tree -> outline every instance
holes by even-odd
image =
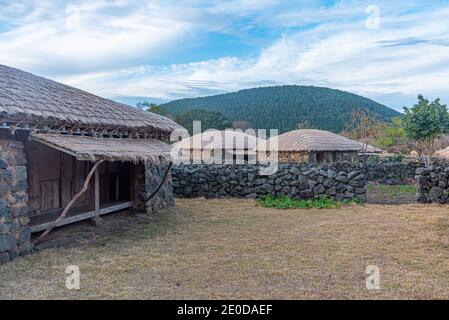
[[[152,105],[149,109],[150,112],[158,114],[161,114],[161,109],[159,105],[153,104]]]
[[[381,129],[383,125],[382,121],[374,117],[367,114],[367,112],[361,109],[357,109],[359,110],[354,110],[351,114],[350,120],[347,126],[347,129],[342,134],[347,137],[351,139],[359,141],[361,144],[362,149],[361,152],[364,156],[367,150],[370,140],[378,138]]]
[[[446,105],[442,105],[439,98],[431,102],[423,97],[422,95],[419,95],[417,104],[410,108],[404,108],[405,114],[402,121],[405,132],[407,138],[417,141],[418,145],[422,145],[422,148],[428,158],[432,153],[432,149],[435,139],[439,138],[442,134],[447,132],[449,128],[449,116]]]
[[[409,141],[407,139],[405,131],[403,126],[401,117],[396,117],[392,119],[391,123],[384,123],[380,129],[379,136],[375,139],[374,144],[378,147],[385,149],[391,148],[397,146],[405,145],[409,145]]]
[[[366,98],[345,92],[331,89],[306,86],[275,86],[242,90],[237,92],[206,97],[185,99],[172,101],[161,105],[161,109],[166,112],[175,115],[194,109],[202,109],[221,113],[232,121],[245,120],[251,122],[252,128],[265,129],[278,129],[280,134],[300,128],[312,128],[326,130],[334,132],[340,132],[345,129],[352,111],[362,109],[369,115],[385,121],[390,121],[392,117],[400,116],[399,112]]]
[[[201,109],[192,109],[194,110],[187,111],[180,114],[175,117],[175,121],[182,126],[188,130],[190,134],[193,134],[193,121],[201,121],[201,127],[202,131],[209,129],[223,130],[227,128],[232,128],[232,123],[224,115],[219,112],[208,111]]]
[[[138,102],[136,105],[136,107],[141,109],[144,110],[148,110],[155,113],[159,113],[151,110],[153,109],[156,110],[158,109],[160,112],[160,108],[157,104],[149,102],[150,101],[144,100],[146,101]]]

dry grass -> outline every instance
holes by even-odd
[[[137,218],[125,228],[112,235],[94,235],[92,241],[79,243],[68,247],[44,251],[18,259],[11,263],[0,266],[0,298],[51,298],[124,299],[207,298],[342,299],[416,298],[420,299],[449,298],[449,213],[447,207],[418,205],[384,206],[369,205],[319,210],[280,210],[258,207],[250,200],[197,200],[177,200],[176,207],[149,218]],[[65,288],[65,266],[75,264],[81,268],[81,290],[70,291]],[[369,265],[379,266],[381,273],[381,289],[368,291],[365,287],[365,268]],[[73,230],[69,227],[54,234],[61,236]],[[110,216],[108,224],[115,218]]]

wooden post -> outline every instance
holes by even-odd
[[[91,224],[95,226],[102,226],[104,223],[101,217],[100,216],[100,177],[99,170],[95,170],[95,179],[94,184],[95,182],[94,191],[94,200],[95,204],[94,205],[95,215],[91,220]]]
[[[119,175],[117,175],[115,181],[116,179],[115,184],[115,200],[118,201],[119,201],[119,195],[120,191],[119,184]]]
[[[95,197],[95,208],[94,206],[95,212],[95,216],[98,217],[99,217],[100,213],[100,183],[99,170],[96,170],[95,173]]]

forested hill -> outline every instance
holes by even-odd
[[[247,121],[255,128],[261,128],[265,129],[276,128],[282,133],[302,127],[314,128],[339,132],[345,129],[353,111],[363,109],[370,115],[386,121],[400,114],[398,112],[367,98],[339,90],[318,87],[289,85],[290,86],[278,86],[247,89],[236,92],[206,97],[176,100],[160,106],[161,113],[175,115],[194,109],[202,109],[220,112],[232,121]]]

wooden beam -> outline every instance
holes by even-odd
[[[57,227],[89,219],[95,217],[96,213],[95,211],[87,211],[89,212],[82,213],[65,218],[59,221],[56,226]],[[133,201],[129,201],[125,202],[116,204],[100,209],[100,215],[104,215],[125,209],[133,207]],[[54,223],[52,222],[42,223],[44,224],[34,225],[30,226],[33,233],[42,231],[46,229]]]

